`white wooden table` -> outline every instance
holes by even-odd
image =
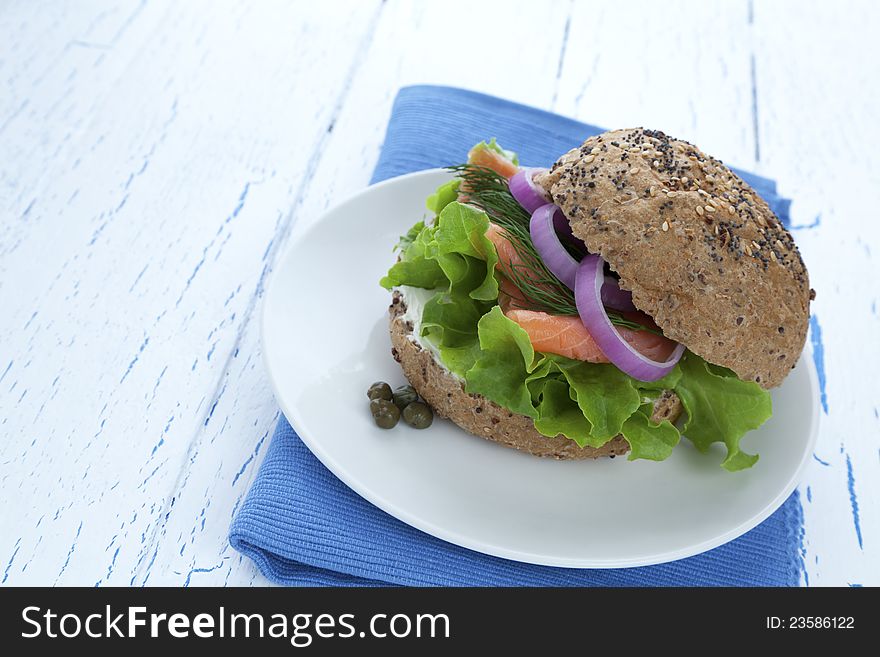
[[[154,585],[265,584],[253,565],[227,546],[227,528],[260,464],[279,414],[261,364],[258,324],[264,282],[292,234],[310,224],[329,205],[366,185],[377,157],[394,94],[402,84],[439,83],[477,89],[610,127],[648,125],[691,140],[727,162],[776,178],[793,205],[794,232],[818,292],[812,341],[823,348],[825,391],[820,441],[801,490],[805,514],[805,583],[812,585],[880,584],[880,403],[876,371],[880,361],[880,277],[875,259],[880,255],[880,8],[873,2],[523,2],[426,1],[226,2],[149,0],[41,2],[14,0],[0,4],[0,579],[5,584]]]

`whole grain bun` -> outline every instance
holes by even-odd
[[[547,437],[537,431],[531,418],[510,412],[482,396],[465,392],[462,381],[438,364],[430,351],[424,350],[413,339],[413,326],[403,316],[406,310],[405,299],[396,292],[389,310],[392,355],[401,366],[408,380],[418,393],[433,409],[438,416],[447,418],[470,433],[534,455],[562,459],[582,459],[621,455],[629,451],[629,445],[622,436],[617,436],[600,448],[580,447],[573,441],[563,436]],[[664,419],[675,422],[682,410],[680,399],[671,391],[665,391],[655,403],[652,419],[658,423]]]
[[[725,165],[684,141],[671,138],[661,132],[637,128],[607,132],[593,137],[561,157],[547,174],[535,177],[566,215],[576,236],[583,240],[590,251],[599,254],[620,277],[621,287],[632,291],[635,306],[652,316],[666,336],[681,343],[710,362],[733,370],[742,380],[752,380],[767,388],[779,385],[794,366],[804,346],[809,318],[809,303],[813,295],[806,269],[791,235],[757,193]]]

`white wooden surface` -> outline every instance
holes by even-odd
[[[880,363],[877,256],[880,252],[880,51],[880,8],[873,2],[496,2],[435,1],[231,2],[137,0],[46,2],[15,0],[0,5],[0,579],[3,584],[170,585],[265,584],[255,567],[227,546],[227,527],[256,473],[278,415],[260,360],[258,313],[264,282],[288,240],[333,202],[364,187],[376,160],[394,95],[402,84],[437,82],[477,89],[610,127],[649,125],[689,139],[731,163],[777,178],[782,193],[793,198],[795,233],[819,295],[813,307],[821,337],[826,405],[819,445],[803,485],[806,585],[880,584],[880,414],[874,371]]]

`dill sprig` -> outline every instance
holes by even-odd
[[[462,180],[460,188],[463,200],[476,206],[486,212],[494,223],[503,229],[520,262],[503,265],[503,273],[521,293],[521,298],[511,298],[511,305],[518,308],[543,311],[551,314],[577,316],[578,312],[573,292],[549,271],[532,243],[529,228],[530,216],[514,198],[509,190],[507,179],[489,168],[467,164],[447,167]],[[606,309],[609,318],[613,324],[634,330],[654,330],[626,318],[615,311]]]
[[[512,299],[513,306],[532,310],[540,310],[560,315],[578,315],[573,292],[547,269],[532,243],[529,231],[530,216],[511,195],[505,178],[488,168],[472,165],[460,165],[449,168],[462,179],[460,190],[467,202],[475,205],[486,212],[494,223],[503,229],[520,262],[505,264],[502,270],[521,293],[522,299]]]
[[[469,201],[479,206],[500,224],[502,222],[515,222],[522,226],[528,231],[530,216],[514,198],[509,190],[507,179],[491,169],[477,165],[463,164],[447,168],[457,174],[462,181],[459,191],[468,196]]]

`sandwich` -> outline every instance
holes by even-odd
[[[398,257],[380,283],[391,292],[390,319],[392,354],[413,387],[435,412],[475,435],[539,456],[578,459],[629,454],[628,458],[663,461],[685,437],[700,451],[711,454],[714,442],[726,448],[720,466],[733,472],[754,466],[759,457],[740,448],[741,438],[772,416],[770,389],[780,384],[798,361],[806,338],[812,292],[804,263],[792,238],[765,201],[725,165],[689,143],[652,130],[637,128],[603,132],[561,156],[549,169],[521,168],[515,153],[502,148],[494,139],[471,148],[466,164],[449,167],[455,176],[426,199],[430,217],[413,225],[396,246]]]

